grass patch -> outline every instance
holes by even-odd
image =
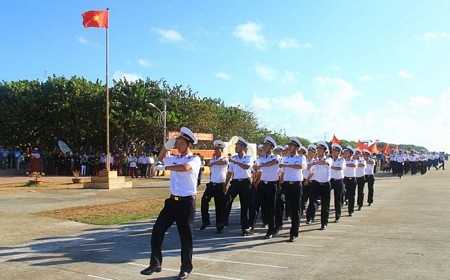
[[[115,203],[104,204],[66,208],[36,213],[36,215],[74,221],[87,224],[107,226],[121,224],[133,221],[145,219],[156,218],[160,212],[164,205],[165,198],[153,198],[151,199],[144,199]],[[196,207],[199,208],[200,204],[200,197],[198,197]]]
[[[157,198],[153,199],[145,199],[114,203],[75,207],[55,210],[36,213],[37,215],[42,216],[58,218],[89,224],[106,226],[120,224],[132,221],[157,217],[164,204],[164,198]]]

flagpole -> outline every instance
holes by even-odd
[[[108,61],[109,56],[108,51],[109,53],[108,42],[108,38],[109,22],[108,22],[108,26],[106,28],[106,110],[106,161],[106,171],[109,172],[110,170],[110,152],[109,131],[109,96],[108,79],[109,81],[108,72]],[[109,21],[109,8],[107,8],[108,16],[108,21]]]

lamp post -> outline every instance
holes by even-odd
[[[163,131],[163,144],[166,142],[167,138],[167,100],[164,100],[163,109],[163,111],[162,111],[154,104],[150,102],[149,105],[154,108],[157,109],[161,116],[163,120],[163,125],[162,123]],[[161,126],[161,123],[160,124]]]

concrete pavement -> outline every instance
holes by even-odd
[[[233,209],[230,226],[221,235],[217,235],[214,228],[198,231],[201,222],[197,213],[194,237],[194,270],[189,279],[450,279],[450,211],[448,205],[450,198],[450,172],[433,170],[424,175],[406,175],[401,179],[389,176],[378,176],[375,185],[375,201],[371,207],[365,206],[352,217],[343,216],[339,224],[330,223],[327,230],[319,231],[320,223],[307,225],[302,221],[299,238],[293,243],[286,242],[289,236],[289,224],[285,225],[280,235],[270,240],[264,240],[265,229],[257,227],[255,236],[240,237],[238,208]],[[132,189],[120,190],[63,190],[41,193],[13,193],[0,195],[0,247],[0,279],[173,279],[178,273],[180,264],[178,235],[175,226],[167,233],[163,249],[164,261],[162,272],[151,277],[141,277],[138,272],[148,265],[150,251],[149,244],[152,222],[147,220],[109,227],[87,225],[49,218],[37,217],[32,214],[37,211],[62,208],[76,205],[115,202],[136,197],[152,197],[152,190],[164,188],[167,192],[166,182],[147,183]],[[330,221],[334,220],[332,212]]]

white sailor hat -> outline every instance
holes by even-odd
[[[354,153],[362,153],[362,150],[358,148],[355,148],[354,151]]]
[[[349,146],[346,147],[345,151],[348,151],[352,153],[353,155],[354,153],[355,152],[353,148],[349,145]]]
[[[284,147],[280,145],[278,145],[273,149],[278,150],[284,150]]]
[[[308,150],[314,150],[312,151],[317,152],[317,146],[314,144],[309,144],[308,146]]]
[[[363,149],[363,151],[362,152],[369,155],[372,153],[367,149]]]
[[[300,141],[299,142],[298,138],[294,137],[290,137],[289,140],[289,144],[293,144],[297,146],[297,147],[301,147],[302,145]]]
[[[268,143],[272,145],[273,148],[277,147],[276,141],[272,138],[272,137],[269,136],[265,137],[264,142],[264,143]]]
[[[237,144],[241,145],[245,148],[247,148],[248,144],[248,143],[245,139],[240,136],[238,136],[238,139],[236,143]]]
[[[226,147],[226,145],[223,141],[219,140],[215,140],[214,142],[213,140],[213,144],[215,148],[216,146],[222,148],[222,149]]]
[[[329,149],[327,144],[323,141],[318,141],[317,144],[317,148],[321,147],[322,148],[326,150],[324,151],[328,151]]]
[[[256,147],[259,149],[257,150],[262,149],[263,145],[264,144],[260,144]]]
[[[178,138],[182,138],[187,140],[191,143],[193,144],[197,144],[198,141],[195,135],[190,129],[186,127],[182,127],[180,130],[180,134],[176,137]]]
[[[289,146],[289,145],[286,144],[283,148],[285,149],[283,150],[287,150]]]
[[[305,153],[307,153],[308,149],[304,146],[302,146],[298,149],[304,152]]]
[[[332,149],[336,149],[340,151],[342,151],[342,149],[341,145],[340,145],[336,143],[332,143],[331,147]]]

